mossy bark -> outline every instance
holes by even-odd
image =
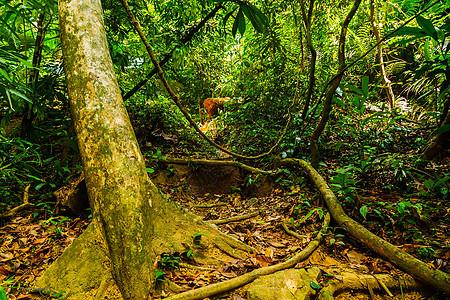
[[[65,70],[71,108],[84,170],[90,205],[93,211],[93,222],[87,231],[81,235],[36,283],[57,291],[67,291],[70,299],[85,299],[86,293],[98,287],[111,274],[124,299],[146,299],[152,290],[154,269],[153,261],[157,254],[164,251],[181,251],[185,248],[182,244],[188,235],[200,232],[210,234],[206,240],[216,240],[218,237],[230,245],[250,250],[235,240],[222,234],[195,216],[177,207],[163,196],[148,178],[144,161],[127,114],[115,76],[111,58],[109,53],[103,21],[101,2],[97,0],[60,0],[59,5],[60,27]]]

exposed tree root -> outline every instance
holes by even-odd
[[[389,274],[383,274],[369,275],[347,272],[343,272],[336,276],[323,287],[318,296],[318,300],[330,300],[334,299],[333,294],[340,291],[349,290],[370,290],[368,291],[384,289],[388,294],[392,295],[389,289],[399,289],[418,290],[424,287],[423,285],[409,276],[402,276],[398,278]]]
[[[159,159],[158,162],[164,162],[170,164],[193,165],[199,164],[200,165],[235,166],[252,173],[262,174],[267,175],[271,176],[276,174],[271,171],[266,171],[261,169],[255,168],[240,162],[234,161],[221,161],[217,160],[197,159],[188,159],[170,158],[165,159]]]
[[[303,240],[301,239],[308,237],[305,235],[301,235],[296,232],[289,229],[285,223],[283,223],[281,224],[283,228],[286,232],[287,233],[292,236],[297,238],[298,239]]]
[[[335,221],[349,232],[353,236],[362,242],[374,251],[392,262],[417,279],[425,283],[450,295],[450,275],[444,272],[430,268],[427,264],[419,260],[377,236],[355,221],[347,216],[334,194],[329,188],[326,182],[323,178],[310,164],[303,160],[299,159],[285,159],[280,162],[286,165],[296,165],[303,169],[308,175],[318,189],[322,197],[325,201]]]
[[[261,213],[259,210],[248,214],[246,214],[244,215],[231,217],[226,219],[214,220],[209,220],[207,221],[208,223],[217,225],[226,224],[231,222],[235,222],[245,220],[259,215]]]
[[[326,232],[330,221],[330,215],[326,214],[322,227],[316,238],[309,243],[308,246],[288,260],[282,263],[275,265],[258,269],[238,277],[226,281],[213,284],[200,288],[188,291],[166,298],[164,300],[192,300],[201,299],[232,290],[238,288],[251,282],[258,278],[258,277],[274,273],[278,271],[294,267],[299,262],[305,259],[318,247]]]

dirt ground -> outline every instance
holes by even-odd
[[[220,220],[238,216],[249,215],[244,220],[217,225],[223,232],[231,235],[257,249],[258,254],[244,260],[221,256],[222,266],[211,270],[200,270],[183,267],[182,263],[195,264],[197,253],[170,253],[156,263],[165,273],[164,277],[172,281],[183,289],[192,289],[238,276],[259,268],[282,262],[304,248],[316,235],[322,224],[325,208],[320,206],[321,202],[314,191],[305,184],[284,185],[257,178],[253,183],[233,168],[224,169],[202,170],[197,169],[195,174],[182,168],[172,167],[171,171],[162,170],[153,174],[153,180],[166,195],[173,201],[207,220]],[[47,203],[32,208],[9,220],[2,220],[0,231],[0,283],[10,299],[36,299],[29,292],[36,278],[80,235],[90,222],[89,214],[85,212],[83,217],[56,215],[53,204]],[[306,260],[298,264],[297,268],[318,266],[325,274],[338,274],[344,270],[366,274],[380,274],[387,273],[401,276],[404,273],[363,246],[332,223],[323,244]],[[376,299],[429,299],[444,300],[446,296],[424,288],[419,291],[408,291],[392,290],[392,297],[384,290],[374,290]],[[368,290],[350,290],[337,294],[335,299],[372,299]],[[210,299],[245,299],[248,285],[239,289]],[[294,237],[286,233],[281,224],[286,224],[300,236]],[[442,238],[442,243],[448,243],[447,232],[435,233]],[[327,277],[323,276],[318,284],[322,286],[326,283]],[[440,258],[448,260],[448,252]],[[201,184],[209,178],[209,185]],[[155,298],[163,298],[162,294]]]

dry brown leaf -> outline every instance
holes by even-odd
[[[266,248],[265,251],[265,256],[271,258],[269,259],[273,259],[274,252],[272,248]]]
[[[285,243],[273,242],[269,242],[270,245],[277,248],[283,248],[285,247]]]
[[[364,255],[355,251],[356,250],[351,250],[346,253],[346,256],[348,260],[351,264],[355,264],[357,265],[361,264],[362,261],[364,257]]]
[[[297,283],[296,281],[292,279],[288,279],[285,283],[285,284],[290,292],[293,294],[291,295],[295,295],[296,292],[298,288]]]

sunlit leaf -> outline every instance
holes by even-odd
[[[0,300],[7,300],[7,296],[3,288],[0,286]]]
[[[368,213],[368,209],[367,206],[363,206],[360,208],[360,212],[364,219],[366,219],[367,213]]]
[[[319,290],[321,288],[319,284],[311,280],[310,283],[311,288],[316,289],[314,290]]]
[[[266,16],[258,9],[256,7],[252,5],[242,4],[241,7],[242,10],[245,15],[250,21],[253,26],[257,32],[262,33],[264,28],[264,27],[268,25],[268,20]]]

